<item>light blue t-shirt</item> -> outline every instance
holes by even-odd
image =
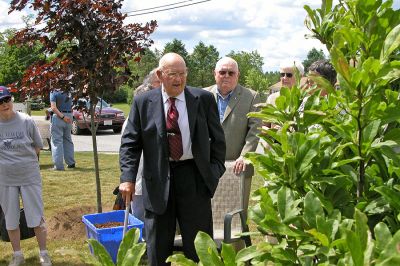
[[[35,148],[42,148],[43,146],[42,140],[38,128],[31,117],[18,111],[15,116],[10,120],[5,122],[0,122],[0,185],[9,186],[18,186],[32,184],[40,184],[41,180],[39,164]]]
[[[65,112],[66,111],[70,112],[72,107],[72,98],[70,93],[68,92],[64,92],[59,90],[55,90],[50,93],[50,102],[55,102],[58,110],[61,112]]]

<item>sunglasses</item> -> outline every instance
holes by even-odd
[[[291,73],[280,73],[280,77],[285,77],[285,75],[288,79],[289,78],[293,77],[293,74]]]
[[[7,98],[0,99],[0,105],[4,103],[9,103],[11,101],[11,97],[5,97]]]
[[[222,71],[218,71],[219,75],[224,76],[228,73],[229,76],[233,76],[237,73],[233,71],[229,71],[221,70]]]

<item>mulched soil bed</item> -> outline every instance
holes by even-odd
[[[97,208],[94,206],[81,206],[64,210],[51,217],[47,217],[46,221],[47,225],[48,236],[48,240],[55,240],[59,239],[70,240],[86,239],[86,232],[85,225],[82,221],[82,216],[88,214],[97,213]],[[111,210],[111,206],[106,206],[108,207],[103,207],[103,212]]]

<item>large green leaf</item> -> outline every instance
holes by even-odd
[[[387,244],[381,253],[377,261],[380,262],[382,262],[386,260],[392,258],[390,257],[396,256],[396,257],[400,255],[399,247],[400,243],[400,230],[398,230],[390,240],[388,238],[387,243]]]
[[[136,244],[128,250],[124,259],[122,263],[121,262],[121,266],[135,266],[139,265],[141,258],[145,252],[146,250],[146,244],[144,243],[138,243],[140,244]]]
[[[242,263],[248,261],[249,261],[254,258],[262,256],[266,250],[260,249],[256,245],[252,245],[252,246],[245,248],[239,251],[237,255],[235,260],[237,264]],[[262,246],[267,246],[265,245],[264,245]],[[271,249],[270,246],[269,249]]]
[[[332,47],[330,51],[332,58],[332,63],[334,66],[337,72],[349,83],[351,75],[348,63],[344,55],[336,46]]]
[[[383,111],[378,113],[378,118],[381,119],[382,123],[389,123],[394,122],[400,119],[400,108],[399,110],[398,106],[389,106]]]
[[[400,212],[400,192],[395,191],[395,190],[385,186],[381,186],[374,189],[383,196],[387,202],[399,212]]]
[[[290,123],[286,122],[285,122],[280,131],[277,132],[280,132],[280,138],[282,150],[284,153],[288,153],[290,150],[290,146],[288,144],[288,136],[287,131],[288,133],[288,128],[290,127]]]
[[[381,253],[389,242],[391,241],[392,237],[392,235],[389,229],[385,223],[381,222],[379,222],[375,227],[374,229],[376,244],[377,253]]]
[[[337,209],[332,215],[331,217],[334,217],[331,219],[325,219],[324,217],[318,216],[316,218],[317,224],[317,228],[316,228],[318,231],[328,237],[329,246],[332,241],[334,241],[336,234],[338,230],[341,217],[340,216],[340,211],[339,213]]]
[[[254,221],[258,224],[260,224],[263,219],[268,218],[266,219],[271,219],[277,221],[279,221],[278,213],[275,209],[274,205],[266,187],[263,187],[254,192],[254,197],[258,197],[259,199],[259,204],[257,204],[249,209],[249,213],[248,214],[250,219]]]
[[[375,264],[378,266],[389,266],[400,265],[400,255],[396,255],[392,256],[385,260],[380,263]]]
[[[400,128],[394,128],[392,129],[386,133],[384,137],[384,141],[391,140],[395,142],[399,145],[400,145]]]
[[[387,202],[383,197],[378,197],[380,198],[374,199],[368,202],[363,211],[369,215],[377,214],[381,214],[390,211],[390,207]]]
[[[344,165],[360,161],[362,158],[358,156],[356,156],[350,159],[347,159],[332,163],[332,167],[333,169],[339,167],[343,166]]]
[[[359,237],[355,233],[351,231],[347,231],[346,234],[346,243],[350,251],[351,257],[353,262],[355,266],[363,266],[364,264],[364,259],[363,252],[360,241]]]
[[[283,221],[291,219],[299,214],[300,210],[297,207],[300,202],[298,199],[297,202],[294,198],[294,194],[293,193],[290,189],[286,187],[282,187],[278,192],[278,200],[277,205],[280,215],[280,216]]]
[[[100,263],[101,265],[106,266],[114,266],[114,264],[111,257],[104,246],[101,243],[94,239],[88,239],[87,241],[91,246],[93,250],[93,253],[96,258]]]
[[[280,95],[276,98],[275,104],[278,110],[285,110],[287,106],[287,98],[285,93],[287,90],[287,88],[282,88]]]
[[[310,229],[312,230],[307,230],[306,232],[312,235],[316,239],[324,246],[328,247],[329,245],[329,241],[328,237],[324,234],[320,232],[319,232],[315,229]]]
[[[121,242],[120,246],[118,250],[117,261],[117,266],[120,266],[122,263],[126,255],[128,250],[135,244],[138,242],[140,236],[140,232],[139,229],[135,228],[129,230],[123,238]]]
[[[261,226],[263,226],[268,229],[272,232],[285,236],[299,237],[303,237],[308,235],[304,233],[304,232],[298,229],[276,221],[272,220],[266,220],[262,221]]]
[[[368,238],[369,230],[367,222],[368,222],[367,216],[363,213],[357,209],[355,209],[354,220],[355,218],[355,232],[360,241],[361,247],[363,253],[366,249],[368,242]]]
[[[320,148],[318,139],[316,140],[309,140],[302,142],[298,143],[299,147],[297,157],[296,159],[297,161],[299,172],[302,173],[308,168],[314,159],[314,158],[318,156]]]
[[[378,132],[380,125],[381,121],[379,120],[375,120],[371,122],[364,128],[363,133],[363,137],[362,142],[369,144],[374,140]]]
[[[389,34],[387,36],[384,42],[384,44],[381,51],[381,58],[380,58],[383,63],[386,62],[390,54],[392,54],[392,52],[399,48],[400,44],[400,24],[399,24],[391,30]]]
[[[297,261],[297,257],[295,253],[292,249],[284,248],[282,248],[278,246],[274,246],[271,253],[272,257],[278,260],[278,261],[282,261],[284,265],[289,265]]]
[[[386,140],[388,141],[384,141],[382,142],[378,141],[374,142],[371,146],[373,148],[380,148],[384,146],[390,147],[394,147],[397,146],[396,142],[395,142],[391,140]]]
[[[299,177],[298,172],[298,170],[296,166],[296,159],[294,155],[289,153],[287,153],[284,157],[285,163],[285,167],[282,177],[284,179],[289,183],[292,187]]]
[[[236,256],[236,254],[235,250],[232,245],[222,242],[222,247],[221,256],[223,260],[225,266],[236,266],[235,260]]]
[[[216,245],[214,241],[209,235],[201,231],[197,233],[197,234],[194,242],[196,251],[199,258],[203,265],[208,265],[223,266],[223,263],[219,257],[218,252]]]
[[[175,254],[173,255],[172,255],[167,258],[167,262],[174,263],[177,265],[182,266],[197,266],[197,264],[193,261],[189,259],[188,259],[182,254]]]
[[[323,209],[320,200],[315,196],[313,192],[308,192],[305,197],[304,204],[304,213],[303,217],[304,219],[310,227],[311,228],[317,228],[316,219],[317,216],[325,217]]]
[[[311,20],[316,28],[317,25],[318,27],[317,22],[317,21],[315,17],[316,16],[316,12],[309,7],[311,6],[306,5],[305,4],[303,8],[307,11],[309,19],[311,19]],[[308,26],[311,27],[311,25]]]

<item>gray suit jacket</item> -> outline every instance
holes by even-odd
[[[242,155],[256,150],[258,143],[258,139],[257,135],[261,126],[261,122],[260,119],[252,118],[248,118],[247,113],[257,111],[257,109],[254,105],[261,102],[259,94],[253,90],[237,85],[232,94],[225,112],[222,124],[221,122],[224,131],[226,143],[226,160],[235,160]],[[205,90],[212,92],[217,101],[217,86],[213,84],[213,86],[205,88]],[[253,172],[252,166],[245,174],[247,176],[252,176]]]
[[[122,135],[120,151],[121,182],[135,182],[138,172],[140,157],[143,150],[143,201],[146,209],[158,214],[163,214],[166,208],[170,189],[169,166],[169,153],[164,110],[162,99],[161,89],[155,89],[135,97],[126,127]],[[225,171],[224,161],[226,149],[224,135],[218,117],[217,107],[212,95],[202,89],[186,87],[184,91],[185,95],[192,146],[192,153],[197,167],[212,197],[217,187],[219,179]]]

